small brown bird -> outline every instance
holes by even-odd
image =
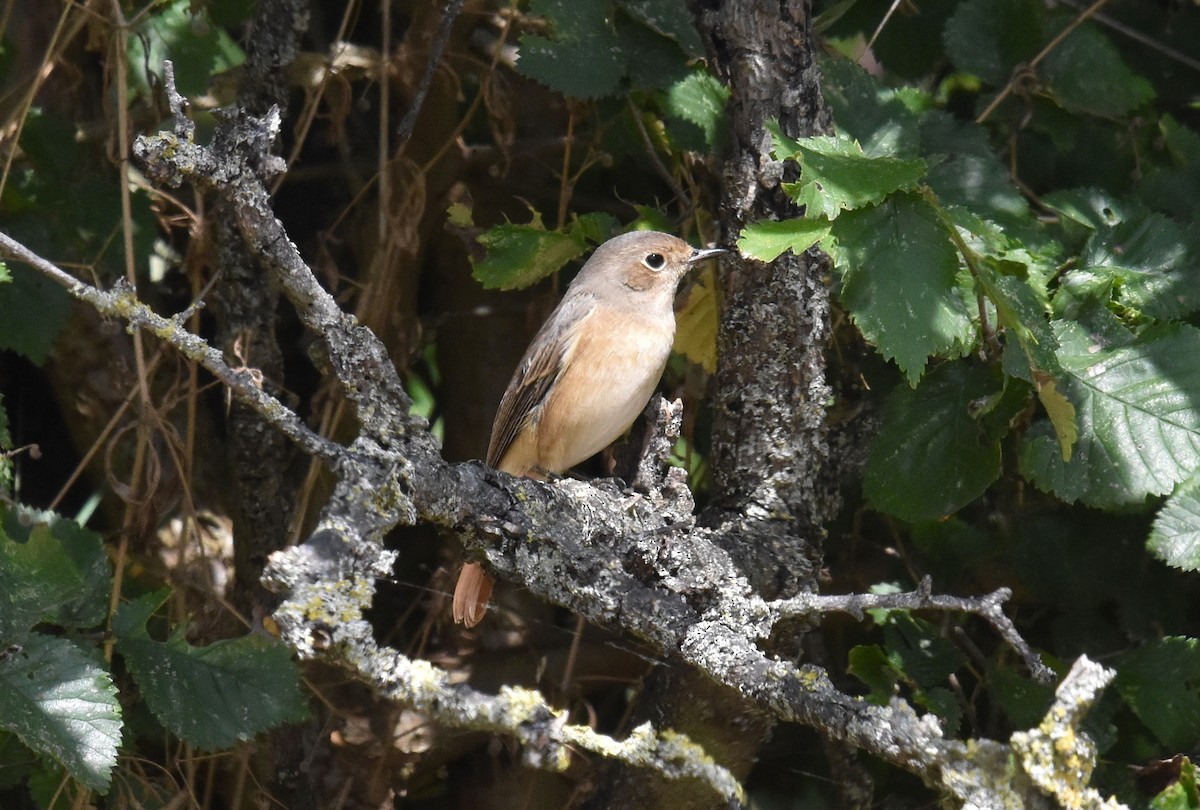
[[[628,429],[649,400],[667,362],[675,334],[674,299],[679,280],[695,263],[726,251],[719,249],[697,249],[666,233],[643,231],[620,235],[600,245],[571,284],[564,297],[532,341],[503,396],[493,426],[486,462],[495,468],[514,475],[538,478],[563,472],[605,448]],[[470,627],[482,620],[494,583],[478,563],[467,562],[460,573],[453,600],[453,619]]]

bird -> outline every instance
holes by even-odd
[[[682,239],[658,231],[634,231],[611,238],[597,248],[569,286],[561,301],[532,340],[501,399],[492,429],[486,461],[489,466],[512,475],[542,479],[565,472],[608,446],[628,430],[651,397],[666,365],[675,335],[674,299],[679,282],[693,265],[727,251],[719,248],[694,248]],[[453,620],[471,628],[483,619],[494,583],[477,561],[463,564],[453,596]]]

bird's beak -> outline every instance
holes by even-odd
[[[693,250],[686,263],[691,266],[710,258],[729,253],[728,250],[720,248],[698,248]]]

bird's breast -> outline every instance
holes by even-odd
[[[602,309],[592,314],[580,330],[566,358],[561,375],[548,397],[537,424],[537,443],[541,466],[548,470],[564,471],[602,450],[627,430],[645,406],[659,381],[669,355],[674,335],[674,317],[637,319],[624,312],[611,315]]]

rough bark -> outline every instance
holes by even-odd
[[[701,520],[719,531],[719,542],[757,594],[769,598],[814,589],[824,528],[836,509],[834,481],[828,466],[825,415],[830,390],[825,380],[824,350],[830,330],[824,258],[814,252],[800,257],[788,255],[769,265],[744,260],[721,262],[722,313],[718,341],[718,366],[711,397],[714,413],[712,445],[713,505]],[[779,188],[782,166],[770,159],[770,137],[766,125],[774,119],[792,138],[816,134],[829,128],[814,61],[809,2],[767,4],[740,0],[695,3],[699,26],[707,42],[711,68],[730,86],[730,148],[725,158],[724,189],[721,207],[722,243],[731,245],[743,224],[753,219],[795,216],[794,206]],[[695,670],[657,669],[650,674],[635,714],[683,729],[742,778],[748,773],[773,723],[753,702]],[[696,799],[650,774],[614,762],[588,807],[638,806],[697,807]],[[789,655],[797,651],[795,636],[783,646]]]
[[[235,587],[230,599],[248,615],[265,610],[270,596],[259,585],[268,554],[285,546],[295,502],[294,483],[288,475],[295,452],[283,436],[269,425],[255,409],[239,401],[231,403],[226,423],[226,449],[232,486],[228,487],[228,504],[233,512]],[[226,203],[217,206],[212,222],[213,265],[218,276],[212,301],[216,325],[216,344],[226,357],[258,371],[267,390],[278,396],[284,389],[284,361],[277,337],[278,290],[253,250],[239,237],[234,213]],[[237,107],[253,116],[264,116],[273,107],[286,109],[288,88],[285,73],[295,58],[308,23],[307,0],[263,0],[258,4],[246,44],[246,59],[241,70]],[[231,118],[221,124],[225,129],[235,125]]]

